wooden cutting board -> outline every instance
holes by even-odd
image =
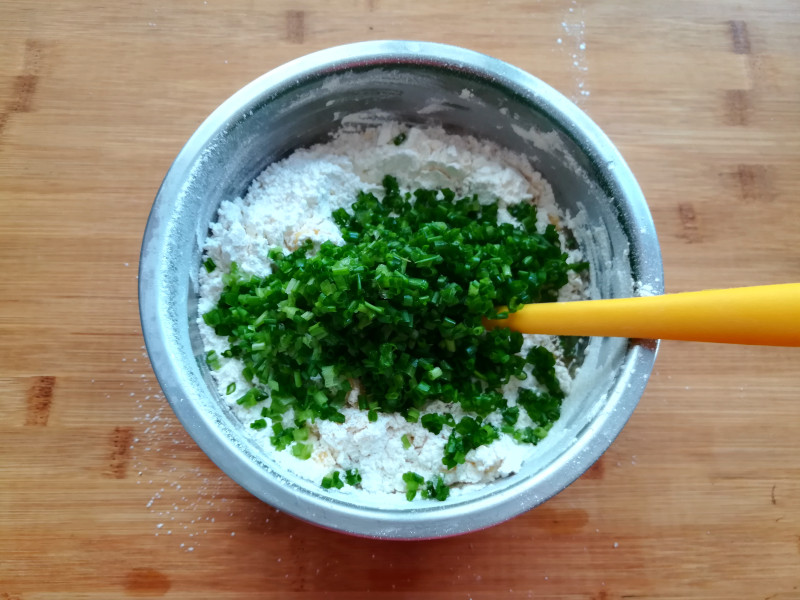
[[[161,395],[143,347],[137,312],[137,264],[141,237],[153,197],[173,158],[205,116],[240,86],[285,61],[324,47],[365,39],[408,38],[459,44],[506,60],[544,79],[580,105],[614,140],[632,167],[649,201],[662,246],[668,291],[800,281],[800,13],[795,2],[464,1],[418,3],[381,0],[274,2],[202,0],[113,3],[26,1],[0,4],[0,293],[0,600],[44,600],[134,598],[317,599],[415,598],[430,599],[559,598],[605,600],[625,598],[800,599],[800,350],[664,342],[650,385],[628,426],[602,459],[574,485],[546,504],[503,525],[453,539],[407,543],[356,539],[307,525],[254,499],[219,471],[184,432]]]

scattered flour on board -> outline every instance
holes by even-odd
[[[571,96],[571,100],[578,105],[582,104],[582,100],[591,95],[586,83],[586,76],[588,71],[587,58],[587,44],[585,40],[585,22],[583,18],[583,9],[576,0],[572,0],[571,5],[561,23],[564,36],[556,38],[556,43],[562,46],[563,50],[569,52],[572,69],[575,73],[575,84],[578,88]]]
[[[252,183],[245,196],[222,202],[203,251],[218,267],[210,273],[200,267],[199,316],[215,307],[223,287],[222,276],[235,260],[241,270],[261,277],[270,273],[268,251],[275,246],[290,252],[307,239],[317,245],[328,240],[341,245],[343,241],[330,213],[341,207],[348,208],[362,189],[382,197],[382,179],[387,173],[396,177],[402,190],[449,187],[459,195],[477,195],[487,203],[499,199],[498,221],[515,223],[507,209],[510,204],[526,201],[536,202],[538,225],[542,231],[550,222],[570,226],[569,215],[559,214],[550,186],[524,157],[475,138],[449,135],[440,129],[407,128],[397,123],[384,123],[374,127],[342,129],[328,143],[297,151],[286,159],[268,166]],[[344,424],[317,420],[312,429],[314,451],[310,459],[302,461],[287,451],[276,452],[269,442],[271,426],[259,431],[246,429],[268,455],[281,466],[316,483],[332,471],[358,468],[362,476],[361,492],[347,485],[342,493],[392,494],[406,490],[401,474],[411,470],[430,480],[440,473],[456,493],[516,473],[534,449],[502,434],[496,442],[468,452],[466,463],[448,471],[440,461],[451,428],[446,425],[438,436],[396,414],[380,414],[376,422],[369,422],[366,413],[354,406],[343,407]],[[252,385],[242,377],[242,362],[220,356],[229,346],[227,339],[219,336],[197,316],[206,351],[215,350],[220,359],[220,368],[213,372],[221,396],[237,418],[247,425],[260,416],[260,406],[246,409],[235,402]],[[558,339],[545,336],[525,336],[523,354],[534,345],[544,345],[557,357],[556,373],[565,392],[570,390],[571,377],[562,359]],[[569,283],[561,290],[559,300],[586,297],[586,282],[572,271]],[[458,420],[469,412],[436,401],[421,413],[449,411]],[[513,379],[502,390],[513,406],[521,381]],[[533,425],[524,410],[520,412],[519,427]],[[582,260],[578,250],[567,250],[571,262]],[[391,142],[401,132],[407,139],[399,146]],[[487,421],[500,426],[499,413],[488,416]],[[284,414],[284,425],[292,425],[293,412]],[[236,394],[225,394],[229,383],[236,383]],[[405,433],[412,446],[405,450],[401,438]],[[527,377],[525,387],[536,387],[535,378]],[[567,246],[562,232],[562,248]]]

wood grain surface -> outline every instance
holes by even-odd
[[[614,140],[636,174],[652,210],[663,251],[667,291],[800,281],[800,9],[795,1],[460,1],[419,2],[380,0],[299,1],[209,0],[113,2],[6,0],[0,4],[0,353],[0,600],[151,598],[310,599],[420,598],[425,599],[562,598],[566,599],[693,598],[796,600],[800,597],[800,357],[799,350],[664,342],[652,380],[632,420],[602,459],[575,484],[539,508],[489,530],[444,540],[406,543],[356,539],[305,524],[256,500],[220,472],[183,431],[161,394],[143,348],[137,313],[137,263],[141,238],[153,197],[174,156],[202,120],[230,94],[265,71],[313,50],[357,40],[399,38],[448,42],[496,56],[537,75],[578,103]]]

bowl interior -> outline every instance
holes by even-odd
[[[591,263],[592,297],[618,297],[661,292],[661,261],[652,221],[636,181],[611,143],[584,114],[556,92],[530,76],[499,61],[459,49],[438,45],[391,42],[352,45],[315,54],[283,67],[253,82],[220,107],[198,130],[175,161],[158,194],[145,235],[140,266],[140,306],[146,342],[156,374],[178,417],[203,450],[238,483],[273,506],[318,524],[361,535],[402,538],[436,537],[480,528],[505,520],[549,498],[574,480],[601,455],[621,429],[641,395],[655,358],[656,342],[592,337],[560,420],[520,473],[442,504],[349,500],[346,495],[325,493],[317,484],[281,470],[248,439],[245,429],[221,402],[203,359],[204,353],[197,326],[197,278],[201,249],[221,200],[242,196],[258,172],[298,148],[322,142],[343,125],[364,125],[390,119],[412,124],[441,126],[452,133],[474,135],[526,155],[553,187],[557,203],[578,220],[574,236]]]

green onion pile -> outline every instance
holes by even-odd
[[[401,192],[395,177],[385,176],[383,199],[362,191],[348,211],[341,208],[332,214],[344,240],[343,246],[324,241],[315,253],[309,240],[288,255],[278,247],[269,252],[273,272],[264,278],[243,273],[234,262],[223,278],[224,288],[217,307],[203,315],[204,321],[231,344],[222,356],[239,359],[244,365],[243,376],[255,385],[236,401],[245,407],[262,406],[261,417],[250,426],[259,430],[272,420],[272,444],[279,449],[290,447],[297,458],[309,458],[312,448],[308,441],[309,424],[318,418],[343,423],[342,409],[354,381],[359,385],[358,405],[375,422],[379,412],[397,413],[435,433],[451,428],[442,462],[448,469],[463,463],[468,450],[493,442],[503,431],[521,443],[538,443],[559,415],[564,395],[555,376],[553,354],[539,346],[521,357],[522,335],[504,328],[484,330],[483,317],[503,318],[494,308],[503,305],[511,312],[526,303],[555,301],[571,269],[585,269],[586,263],[568,264],[553,224],[538,234],[535,206],[525,202],[508,207],[520,225],[498,224],[498,203],[481,204],[476,196],[457,198],[450,189]],[[416,473],[406,473],[407,496],[412,499],[419,488],[425,497],[445,500],[448,491],[441,478],[427,483]],[[521,388],[516,406],[509,406],[500,389],[513,377],[526,379],[529,364],[542,392]],[[419,414],[435,399],[460,406],[473,415],[456,422],[451,414]],[[528,413],[537,427],[516,428],[520,407]],[[504,424],[499,429],[484,419],[499,410]],[[323,482],[324,487],[342,487],[337,471]],[[281,416],[293,409],[294,427],[284,427]],[[206,360],[213,369],[219,361],[211,352]]]

